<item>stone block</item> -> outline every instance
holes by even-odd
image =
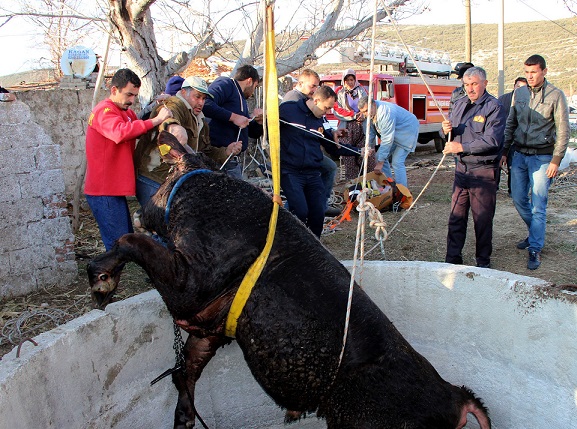
[[[29,222],[40,221],[44,215],[44,205],[40,197],[37,198],[22,199],[3,202],[0,202],[0,220],[1,218],[6,225],[25,225]]]
[[[2,176],[6,176],[32,172],[36,170],[36,164],[34,156],[34,151],[24,148],[6,148],[0,152],[0,172]]]
[[[0,251],[4,252],[31,247],[35,244],[39,243],[41,239],[41,235],[35,234],[36,235],[31,235],[28,228],[28,225],[17,225],[14,224],[8,225],[0,229]]]
[[[54,248],[49,245],[35,246],[33,253],[28,250],[30,249],[23,249],[10,252],[10,262],[11,274],[28,273],[32,273],[41,268],[51,267],[56,268],[57,267]]]
[[[2,278],[2,282],[0,284],[0,298],[8,298],[25,294],[38,289],[36,281],[34,277],[31,273],[21,273],[23,274],[11,275]]]
[[[17,200],[22,198],[22,195],[20,185],[18,179],[16,175],[9,175],[7,176],[0,177],[0,188],[3,192],[0,192],[0,202],[13,201]]]
[[[19,175],[18,179],[20,184],[22,195],[26,197],[43,197],[52,195],[58,193],[63,193],[65,189],[64,184],[64,178],[61,170],[56,170],[40,171],[39,174]]]
[[[3,147],[17,149],[23,151],[29,148],[33,148],[44,145],[52,145],[53,143],[51,137],[36,123],[32,122],[24,126],[21,124],[13,124],[3,125],[0,129],[0,140],[4,143]]]
[[[57,242],[61,243],[74,241],[74,236],[71,227],[69,217],[59,217],[61,218],[49,219],[44,219],[41,221],[42,227],[42,244],[51,244],[55,247]]]
[[[34,276],[38,286],[54,286],[60,284],[70,284],[74,282],[78,279],[78,267],[75,261],[66,261],[55,267],[43,267],[36,270]]]
[[[5,125],[13,125],[28,124],[31,119],[31,112],[29,107],[21,101],[17,100],[12,102],[6,102],[0,103],[0,124]]]
[[[60,147],[54,144],[47,146],[41,146],[36,149],[35,157],[37,169],[42,171],[49,170],[60,169],[62,165],[61,161],[60,152]]]
[[[3,252],[1,253],[0,254],[0,278],[4,278],[10,274],[10,256],[9,252]]]

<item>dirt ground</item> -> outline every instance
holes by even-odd
[[[506,176],[502,176],[494,225],[492,269],[540,278],[557,285],[573,285],[577,283],[577,167],[574,163],[572,168],[566,169],[551,189],[549,198],[546,245],[543,250],[541,267],[533,272],[526,268],[527,252],[516,249],[515,244],[526,237],[526,229],[507,194],[506,187]],[[89,211],[82,211],[81,216],[81,227],[77,236],[76,249],[79,271],[78,282],[63,288],[55,287],[0,302],[0,357],[24,340],[92,310],[85,268],[88,259],[104,251],[97,229]],[[384,254],[374,237],[374,231],[367,226],[365,233],[365,260],[444,261],[447,227],[454,170],[453,159],[445,159],[429,186],[412,209],[397,226],[383,245]],[[416,152],[407,158],[409,187],[415,198],[428,181],[442,157],[435,152],[433,143],[418,146]],[[334,230],[321,238],[322,243],[339,259],[353,259],[357,230],[358,216],[355,212],[351,222],[343,222]],[[117,299],[123,299],[150,289],[143,271],[132,263],[124,269]],[[465,264],[475,265],[473,224],[470,220],[464,255]],[[382,213],[388,232],[406,212],[388,212]],[[334,190],[342,191],[343,185],[337,185]]]

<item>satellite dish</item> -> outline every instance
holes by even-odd
[[[60,65],[62,72],[66,75],[85,78],[92,73],[97,62],[96,56],[92,49],[82,46],[76,46],[67,49],[61,58]]]

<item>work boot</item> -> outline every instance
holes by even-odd
[[[324,216],[327,217],[335,217],[341,214],[341,209],[329,206],[326,210]]]
[[[529,251],[529,256],[528,260],[527,267],[530,270],[535,270],[540,266],[541,262],[541,256],[540,252],[534,251]]]
[[[516,245],[517,249],[523,250],[528,248],[529,246],[529,239],[528,237],[522,241],[518,242]]]

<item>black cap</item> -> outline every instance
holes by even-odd
[[[474,64],[469,62],[465,62],[461,63],[457,63],[455,67],[455,71],[456,71],[458,75],[457,77],[458,79],[462,79],[464,74],[467,69],[474,67]]]

